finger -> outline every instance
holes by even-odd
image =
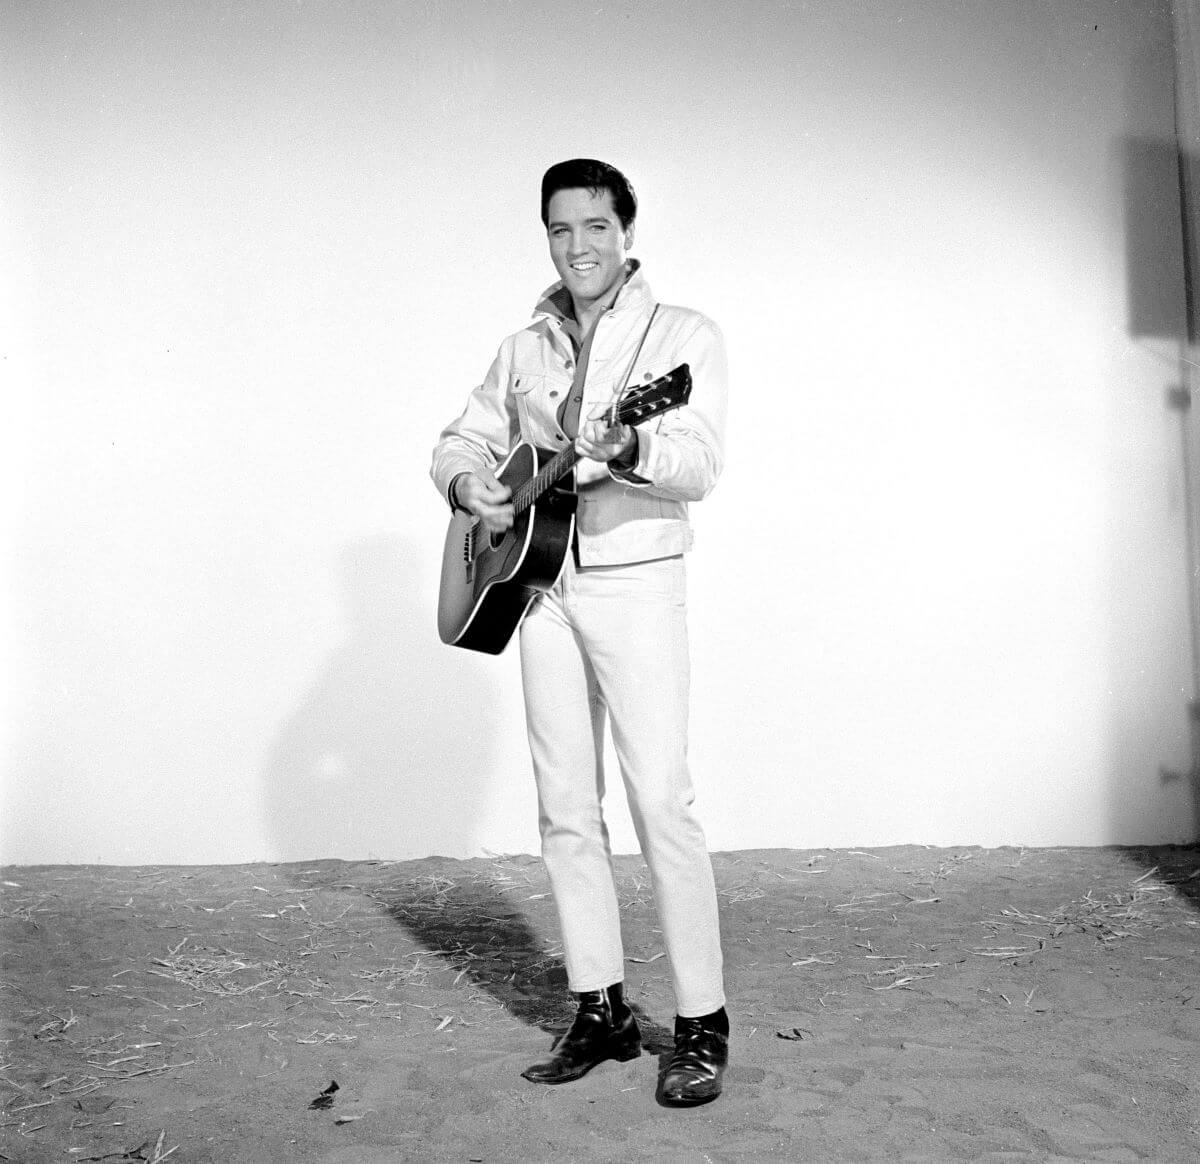
[[[609,428],[603,422],[593,421],[588,423],[583,432],[592,444],[597,446],[612,443],[614,430]]]

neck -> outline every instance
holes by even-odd
[[[607,310],[615,296],[607,296],[602,300],[598,300],[585,305],[573,301],[573,311],[580,330],[581,336],[585,336],[590,332],[601,315]]]
[[[538,473],[528,479],[517,488],[512,498],[515,514],[519,515],[535,503],[551,488],[571,471],[581,457],[573,443],[551,457],[542,467]]]
[[[602,314],[611,307],[631,272],[630,263],[626,261],[624,274],[612,287],[596,300],[581,303],[572,295],[572,308],[582,336],[586,336]]]

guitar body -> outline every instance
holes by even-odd
[[[514,518],[514,525],[501,538],[490,538],[476,518],[461,512],[453,514],[444,545],[438,608],[438,631],[442,642],[496,655],[506,647],[532,601],[556,582],[573,539],[575,495],[554,488]],[[496,471],[497,478],[515,492],[533,477],[556,455],[522,441],[515,446]]]
[[[521,440],[495,470],[498,480],[511,489],[514,525],[501,537],[490,537],[476,517],[457,511],[452,517],[444,547],[438,607],[438,631],[442,642],[490,654],[502,653],[532,602],[557,581],[572,545],[577,498],[573,490],[574,468],[579,455],[573,442],[554,454]],[[684,363],[651,383],[625,388],[611,404],[608,425],[634,425],[687,404],[692,387],[689,365]]]

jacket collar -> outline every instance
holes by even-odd
[[[648,305],[652,302],[652,295],[641,269],[640,260],[630,258],[629,263],[630,272],[609,309],[610,312],[634,309]],[[569,294],[560,279],[546,289],[539,297],[533,316],[535,321],[544,318],[561,323],[571,319]]]

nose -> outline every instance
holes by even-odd
[[[582,254],[586,249],[586,237],[582,231],[572,231],[569,242],[568,253],[572,256],[577,256]]]

